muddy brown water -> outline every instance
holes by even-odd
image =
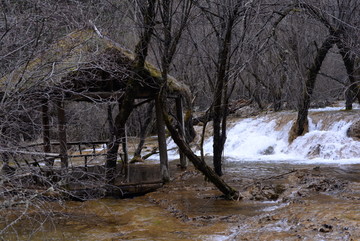
[[[360,240],[360,165],[295,165],[287,163],[245,162],[232,162],[228,161],[225,166],[225,180],[240,191],[245,198],[240,201],[230,201],[222,199],[221,194],[196,171],[192,167],[185,172],[175,171],[172,183],[152,193],[130,199],[118,199],[110,198],[81,202],[47,203],[42,215],[30,214],[0,236],[4,240]],[[274,199],[266,198],[275,193],[278,197]],[[276,191],[278,186],[282,187],[277,195]]]

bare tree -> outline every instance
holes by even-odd
[[[125,94],[119,104],[119,112],[115,119],[115,135],[114,142],[110,143],[110,147],[108,153],[107,159],[106,166],[109,170],[109,178],[111,182],[114,175],[114,169],[116,168],[116,164],[119,146],[124,140],[125,132],[125,126],[128,119],[134,107],[134,102],[136,93],[141,83],[138,76],[143,76],[142,71],[144,70],[145,60],[148,54],[148,50],[150,42],[154,29],[156,13],[156,4],[154,0],[140,2],[138,6],[140,7],[141,13],[142,18],[143,28],[140,35],[139,40],[135,48],[135,60],[133,66],[132,74],[129,78],[126,85]]]
[[[197,5],[201,11],[203,17],[207,20],[205,26],[208,33],[208,37],[213,36],[211,44],[207,44],[210,48],[204,49],[212,62],[206,62],[206,65],[212,66],[212,70],[208,76],[208,81],[212,89],[212,99],[211,114],[213,121],[213,125],[214,131],[213,135],[214,139],[213,152],[213,163],[215,171],[218,175],[222,175],[222,160],[223,150],[226,139],[226,126],[227,120],[229,99],[234,86],[231,82],[233,78],[235,71],[241,69],[241,61],[234,69],[234,62],[239,62],[239,59],[235,60],[236,52],[240,50],[243,43],[244,45],[244,37],[247,31],[247,22],[252,15],[254,3],[238,0],[231,0],[222,2],[206,1],[198,2]],[[215,49],[215,53],[211,48]]]
[[[308,130],[308,123],[307,116],[311,98],[315,86],[315,82],[321,68],[323,62],[330,49],[336,44],[338,47],[346,68],[351,84],[349,93],[351,93],[358,95],[359,93],[355,84],[354,73],[354,57],[350,50],[351,48],[346,46],[346,43],[350,43],[348,39],[352,28],[354,28],[352,12],[356,12],[359,6],[357,1],[332,1],[329,3],[320,2],[314,3],[310,1],[301,1],[298,6],[305,10],[307,14],[316,20],[328,29],[328,35],[323,42],[320,48],[317,49],[315,58],[308,71],[302,98],[299,104],[298,114],[297,119],[290,132],[289,139],[290,142],[298,136],[305,134]],[[351,104],[347,102],[347,108],[351,110]]]

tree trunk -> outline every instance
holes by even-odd
[[[42,105],[42,119],[43,133],[44,151],[46,153],[50,153],[51,151],[50,129],[49,112],[48,100],[44,100],[43,104]],[[54,164],[54,160],[52,159],[46,161],[46,165],[49,166],[53,166]]]
[[[188,143],[192,142],[194,139],[196,135],[196,133],[194,129],[192,110],[191,104],[186,102],[185,101],[186,105],[184,105],[185,109],[184,118],[185,138]]]
[[[154,118],[153,119],[153,115],[154,103],[150,103],[147,108],[146,115],[144,123],[141,127],[140,133],[139,136],[139,143],[134,153],[134,155],[133,160],[141,158],[141,152],[143,148],[145,141],[145,139],[149,132],[149,127]]]
[[[109,143],[112,143],[114,141],[115,137],[115,132],[116,134],[115,127],[115,126],[112,113],[112,106],[109,104],[107,108],[107,118],[109,126],[109,128],[110,138]]]
[[[158,142],[160,159],[160,171],[162,179],[165,183],[170,181],[169,167],[168,164],[167,147],[165,129],[165,125],[161,109],[162,107],[159,99],[158,98],[155,100],[156,118],[158,138]]]
[[[176,116],[178,123],[177,122],[178,128],[177,127],[178,131],[180,133],[185,137],[185,130],[183,114],[183,106],[181,97],[177,97],[175,101],[176,101]],[[180,162],[180,166],[182,170],[184,170],[186,169],[188,164],[187,161],[186,157],[179,149]],[[186,141],[186,138],[185,139]]]
[[[106,173],[107,179],[110,183],[114,181],[115,176],[114,176],[116,168],[118,154],[118,150],[120,145],[124,140],[123,139],[125,135],[125,124],[133,109],[134,99],[133,88],[127,88],[124,98],[120,104],[119,102],[119,112],[115,119],[114,128],[115,134],[115,138],[110,142],[108,146],[108,150],[106,160]]]
[[[215,172],[220,176],[222,175],[222,156],[225,142],[226,138],[226,112],[228,107],[227,104],[227,89],[228,79],[227,72],[229,63],[229,56],[233,26],[234,22],[234,18],[230,16],[227,20],[224,34],[223,39],[220,43],[221,44],[218,57],[217,78],[214,96],[214,102],[213,131],[213,163]]]
[[[289,141],[290,143],[299,136],[304,135],[308,130],[308,110],[310,106],[311,96],[313,92],[316,80],[317,75],[319,72],[322,64],[328,52],[338,40],[336,36],[330,35],[325,40],[322,45],[320,49],[318,49],[317,54],[312,65],[308,71],[307,78],[303,92],[302,100],[299,105],[298,113],[296,122],[293,125],[290,131],[289,136]]]
[[[345,91],[345,106],[346,110],[352,110],[353,103],[355,99],[355,94],[353,89],[352,87],[351,89],[352,85],[351,83],[350,85]]]
[[[120,106],[119,113],[116,118],[115,123],[116,132],[114,141],[109,146],[106,162],[107,174],[107,178],[109,182],[114,181],[114,175],[116,167],[116,163],[118,150],[121,139],[125,134],[125,124],[134,107],[135,96],[139,87],[146,78],[141,78],[148,75],[147,71],[144,71],[145,60],[148,54],[148,49],[152,34],[153,34],[155,22],[155,18],[156,10],[155,12],[156,0],[148,0],[147,2],[140,6],[141,11],[143,15],[143,25],[144,29],[141,34],[139,41],[135,48],[135,59],[132,68],[132,73],[127,82],[124,96]]]
[[[360,102],[360,92],[358,86],[356,82],[356,78],[354,76],[354,72],[355,60],[351,53],[351,50],[345,46],[344,45],[340,40],[337,44],[338,47],[342,56],[343,61],[347,71],[348,76],[350,83],[350,85],[345,93],[346,93],[346,110],[351,110],[352,108],[352,104],[355,100],[357,97],[359,104]]]
[[[221,123],[221,113],[218,113],[216,109],[214,112],[215,112],[213,122],[213,163],[216,174],[220,176],[223,175],[222,170],[222,159],[223,149],[222,140],[221,127],[220,129]]]

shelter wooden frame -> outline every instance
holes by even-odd
[[[86,28],[72,33],[53,44],[50,48],[0,80],[0,95],[4,99],[14,91],[27,93],[30,98],[36,99],[42,102],[43,153],[51,153],[49,113],[49,101],[54,102],[57,109],[59,153],[62,168],[68,168],[68,145],[64,101],[85,101],[100,102],[105,101],[120,102],[125,90],[126,80],[129,76],[134,58],[133,54],[119,44],[100,34],[93,29]],[[161,107],[156,97],[161,87],[161,71],[146,61],[145,66],[137,80],[142,82],[142,87],[135,95],[135,99],[150,99],[155,101],[160,157],[160,170],[163,180],[169,180],[169,172],[165,130]],[[189,87],[168,75],[167,82],[169,93],[168,98],[175,99],[176,115],[181,132],[185,134],[183,99],[188,105],[190,97]],[[180,164],[182,168],[186,168],[187,162],[184,155],[180,153]],[[126,149],[126,141],[122,143]],[[50,160],[49,165],[54,164]]]

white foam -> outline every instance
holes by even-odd
[[[319,108],[309,109],[310,112],[325,111],[337,111],[346,109],[343,107],[325,107],[323,108]]]
[[[317,112],[330,111],[334,111],[345,110],[345,106],[344,108],[345,103],[341,101],[342,102],[337,103],[338,106],[331,106],[320,108],[314,108],[308,110],[311,112]],[[360,105],[357,103],[353,103],[352,108],[353,110],[358,109],[360,109]]]
[[[267,212],[273,211],[284,207],[290,205],[287,203],[282,203],[282,204],[270,206],[262,209],[262,211]],[[267,202],[262,202],[265,203]],[[277,203],[279,202],[274,202]]]
[[[356,141],[346,136],[346,132],[352,121],[339,121],[332,123],[324,123],[319,120],[316,124],[310,117],[309,122],[309,132],[303,136],[296,138],[290,146],[288,143],[288,134],[293,122],[289,121],[281,126],[277,126],[282,117],[280,112],[278,115],[267,116],[258,118],[249,118],[240,120],[237,124],[228,131],[227,138],[224,149],[224,155],[234,160],[243,161],[266,161],[306,163],[308,164],[315,163],[322,163],[347,164],[360,163],[360,142]],[[207,155],[211,155],[213,150],[213,143],[212,138],[209,138],[204,145],[204,151]]]

